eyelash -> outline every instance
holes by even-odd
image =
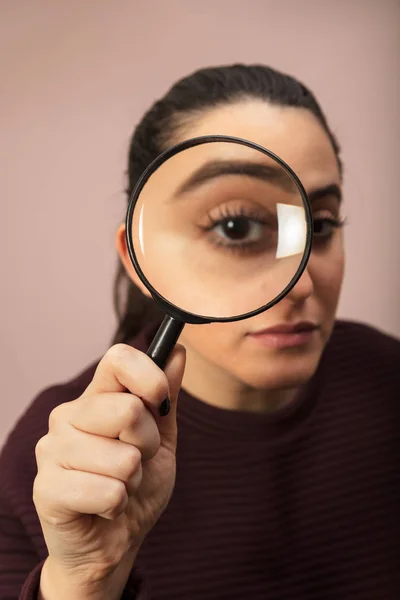
[[[248,219],[250,221],[261,226],[272,225],[272,219],[267,220],[264,212],[253,210],[243,207],[232,210],[229,206],[224,207],[219,207],[219,213],[217,218],[209,213],[207,215],[209,221],[206,226],[199,227],[204,233],[211,233],[219,226],[223,226],[227,221],[242,218]],[[225,242],[221,237],[212,239],[210,235],[210,242],[215,246],[227,251],[238,254],[247,254],[257,250],[260,246],[260,242],[256,241],[233,243]],[[316,223],[325,224],[336,230],[343,227],[347,223],[345,219],[322,215],[319,217],[314,217],[314,231],[313,236],[314,240],[314,244],[322,246],[330,241],[333,235],[333,231],[324,236],[314,232]],[[277,231],[277,224],[275,224],[274,231]]]
[[[342,218],[337,218],[330,216],[322,216],[318,217],[314,217],[313,222],[314,220],[314,229],[316,223],[325,223],[330,225],[334,229],[339,229],[343,227],[346,223],[346,219]],[[317,240],[322,241],[327,241],[331,238],[332,234],[330,235],[319,237],[319,235],[314,231],[313,235]]]
[[[239,209],[233,211],[228,207],[220,207],[218,217],[213,217],[209,212],[207,215],[209,223],[201,228],[205,231],[208,231],[227,220],[242,217],[248,218],[258,222],[266,226],[267,222],[261,214],[261,211],[251,211],[242,207]],[[327,222],[332,226],[336,228],[342,228],[346,223],[346,218],[336,218],[332,216],[321,216],[319,217],[314,217],[314,222],[322,221]]]
[[[227,221],[242,218],[247,219],[260,226],[264,227],[272,222],[266,219],[266,211],[251,209],[244,207],[233,209],[228,206],[223,207],[219,207],[219,213],[217,217],[207,213],[208,221],[207,225],[201,227],[202,232],[211,233],[219,226],[223,226]],[[210,235],[210,242],[215,246],[231,253],[244,255],[249,254],[257,250],[260,245],[260,241],[254,241],[238,243],[230,243],[224,240],[220,237],[214,238]]]
[[[243,207],[233,210],[228,207],[219,207],[219,216],[213,217],[209,212],[207,215],[209,222],[207,225],[202,227],[202,231],[210,231],[216,227],[216,226],[221,225],[225,222],[230,219],[236,219],[242,217],[247,218],[256,222],[262,225],[266,225],[268,223],[265,219],[265,212],[262,216],[261,211],[249,210]]]

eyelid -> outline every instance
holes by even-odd
[[[265,208],[255,204],[255,203],[251,206],[245,206],[242,204],[237,204],[241,201],[237,199],[237,203],[235,206],[231,207],[232,202],[217,206],[207,212],[207,217],[208,221],[205,227],[210,228],[230,218],[236,218],[243,217],[263,224],[267,224],[272,220],[276,220],[277,215],[272,213]]]
[[[313,211],[313,218],[316,219],[323,219],[323,218],[336,220],[340,220],[341,218],[339,212],[340,211],[336,211],[326,208],[322,208],[317,210]]]

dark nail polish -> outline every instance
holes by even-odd
[[[160,417],[161,416],[167,416],[170,410],[170,401],[168,397],[164,399],[164,400],[161,404],[159,410]]]

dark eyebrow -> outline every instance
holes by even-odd
[[[333,196],[337,199],[339,203],[342,201],[342,194],[340,186],[336,184],[329,184],[329,185],[322,187],[312,191],[307,194],[309,199],[310,203],[316,202],[318,200],[325,198],[329,196]]]
[[[177,190],[176,195],[182,194],[200,186],[207,181],[223,176],[230,175],[244,175],[275,184],[284,189],[290,191],[295,191],[296,187],[293,180],[290,177],[282,168],[271,166],[249,161],[234,161],[211,161],[203,165],[192,174]]]
[[[250,161],[217,161],[213,160],[203,165],[193,173],[176,191],[175,196],[185,193],[198,187],[209,180],[228,175],[244,175],[275,184],[285,190],[290,192],[297,191],[297,186],[291,178],[283,168],[276,166],[266,165]],[[332,183],[307,193],[310,203],[315,202],[328,196],[334,196],[340,203],[342,200],[342,193],[339,184]]]

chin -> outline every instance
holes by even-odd
[[[308,353],[304,355],[281,356],[271,357],[269,361],[263,360],[261,365],[253,362],[252,367],[245,373],[241,373],[241,379],[249,386],[256,389],[293,389],[305,385],[313,376],[317,369],[321,353]]]

